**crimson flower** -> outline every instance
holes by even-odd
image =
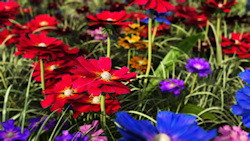
[[[250,47],[250,33],[245,34],[237,33],[231,33],[231,39],[225,38],[226,37],[222,36],[222,41],[221,46],[224,47],[222,51],[226,54],[237,54],[239,58],[250,58],[250,51],[249,53]]]
[[[17,24],[13,26],[12,33],[16,35],[17,36],[24,36],[29,33],[31,33],[31,31],[28,25],[26,24],[21,25]]]
[[[7,29],[6,29],[1,32],[0,33],[0,44],[2,44],[5,40],[5,45],[7,45],[7,46],[17,42],[17,38],[16,35],[9,33],[11,32]],[[6,39],[9,38],[8,40]]]
[[[224,4],[224,0],[210,0],[206,1],[206,4],[210,7],[216,9],[220,9],[224,11],[225,13],[229,13],[230,12],[230,8],[237,3],[235,0],[227,0],[226,4],[225,2]]]
[[[174,6],[172,4],[165,0],[134,0],[130,5],[134,4],[135,3],[139,5],[145,5],[144,9],[152,9],[158,12],[159,13],[165,13],[169,11],[174,9]]]
[[[19,9],[20,5],[16,2],[10,2],[12,1],[4,2],[0,1],[0,28],[4,26],[1,25],[5,25],[8,26],[13,24],[8,20],[11,19],[15,19],[15,14],[16,16],[19,12]]]
[[[132,23],[133,22],[122,22],[125,20],[129,18],[130,16],[130,14],[127,14],[126,11],[114,12],[106,11],[102,11],[102,13],[99,13],[95,15],[93,15],[89,13],[90,14],[86,17],[92,21],[94,22],[89,25],[91,26],[96,25],[105,26],[109,24],[120,26],[126,26]]]
[[[52,27],[52,28],[54,27],[55,28],[59,22],[55,19],[57,18],[51,16],[47,14],[41,14],[37,16],[28,23],[29,26],[32,31],[32,32],[42,27]],[[42,30],[42,33],[48,33],[46,32],[51,31],[51,29],[45,29],[47,30]]]
[[[122,81],[128,81],[132,79],[136,78],[136,73],[130,72],[132,73],[128,73],[129,69],[125,66],[123,67],[119,70],[115,69],[111,69],[111,59],[107,57],[100,57],[99,60],[91,59],[86,60],[85,58],[81,56],[82,57],[78,57],[76,63],[77,68],[74,73],[80,76],[82,76],[75,82],[80,85],[85,84],[87,84],[82,86],[85,87],[89,94],[98,95],[102,94],[101,93],[101,92],[108,93],[125,94],[130,93],[130,89],[125,85],[120,82]]]
[[[56,112],[60,113],[66,103],[71,103],[72,101],[77,99],[81,97],[81,94],[84,90],[79,87],[76,85],[75,84],[73,80],[75,80],[68,74],[62,76],[62,80],[57,83],[56,83],[54,87],[50,89],[45,89],[44,91],[44,95],[45,93],[46,97],[41,103],[42,107],[45,108],[46,108],[52,105],[51,110],[52,111],[59,110]]]
[[[23,57],[26,58],[32,59],[37,56],[38,56],[39,59],[46,59],[50,58],[50,57],[54,59],[57,57],[63,57],[64,55],[64,51],[68,50],[68,46],[64,45],[62,41],[61,40],[57,40],[57,38],[48,37],[44,34],[34,35],[36,34],[28,34],[29,38],[25,37],[25,36],[20,38],[19,43],[17,46],[17,50],[18,50],[15,54],[15,55],[19,55],[24,53]]]
[[[73,117],[76,118],[82,113],[87,113],[91,111],[96,112],[100,111],[101,110],[100,105],[101,104],[99,98],[99,96],[82,95],[81,97],[77,99],[71,104],[75,112],[74,111]],[[109,115],[113,113],[117,112],[120,107],[120,105],[121,103],[115,99],[113,99],[107,94],[105,97],[105,101],[106,113]]]
[[[138,20],[137,19],[141,20],[149,17],[148,15],[144,14],[143,14],[140,12],[131,12],[131,17],[130,18],[134,21]]]
[[[61,76],[70,72],[73,72],[74,66],[74,62],[73,60],[65,59],[64,60],[50,61],[51,62],[44,61],[44,71],[45,69],[44,76],[46,81],[50,79],[57,79],[61,78]],[[37,63],[32,64],[35,66],[34,71],[32,75],[36,81],[41,82],[40,67],[40,61],[36,64]]]

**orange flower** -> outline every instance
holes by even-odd
[[[118,45],[124,47],[125,49],[134,48],[135,48],[135,45],[134,44],[139,42],[140,41],[140,37],[135,35],[130,38],[129,36],[127,36],[124,38],[119,37]]]
[[[134,24],[129,25],[129,27],[125,27],[124,30],[126,35],[130,34],[134,34],[139,35],[142,33],[145,26],[146,25],[140,26],[140,24],[132,23]]]
[[[145,73],[147,68],[148,60],[149,59],[144,59],[140,56],[133,56],[133,58],[131,58],[129,63],[132,69],[133,68],[134,68],[141,71]],[[150,64],[153,65],[153,63]]]

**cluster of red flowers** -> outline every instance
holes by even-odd
[[[239,58],[250,58],[250,33],[245,33],[247,34],[241,33],[231,33],[231,39],[225,38],[226,37],[222,36],[222,41],[221,45],[223,48],[224,55],[225,54],[234,54],[238,55]]]
[[[15,19],[15,14],[16,16],[19,12],[19,9],[20,5],[16,2],[10,2],[12,1],[6,2],[4,2],[0,1],[0,18],[1,16],[0,21],[0,28],[4,26],[3,25],[9,26],[13,24],[8,20],[11,19]]]

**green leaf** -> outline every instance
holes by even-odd
[[[160,63],[156,70],[155,71],[155,77],[160,78],[158,77],[162,78],[167,74],[165,73],[172,71],[175,66],[175,65],[178,61],[182,59],[181,54],[182,56],[182,52],[187,53],[195,46],[198,41],[203,35],[203,33],[199,33],[195,34],[186,38],[175,46],[178,48],[175,48],[171,49],[168,53]],[[149,84],[147,88],[147,91],[151,91],[157,84],[158,86],[158,84],[160,80],[158,79],[151,79]],[[163,63],[163,67],[162,65]]]
[[[180,111],[180,113],[191,114],[197,115],[203,111],[206,110],[196,105],[190,104],[186,104]],[[217,119],[213,114],[209,112],[206,112],[201,115],[199,116],[204,119],[217,120]]]

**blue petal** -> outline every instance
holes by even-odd
[[[1,123],[6,132],[12,131],[12,130],[14,127],[14,120],[12,119],[9,120]]]
[[[245,71],[240,73],[238,76],[242,79],[249,84],[250,84],[250,70],[245,70]]]

